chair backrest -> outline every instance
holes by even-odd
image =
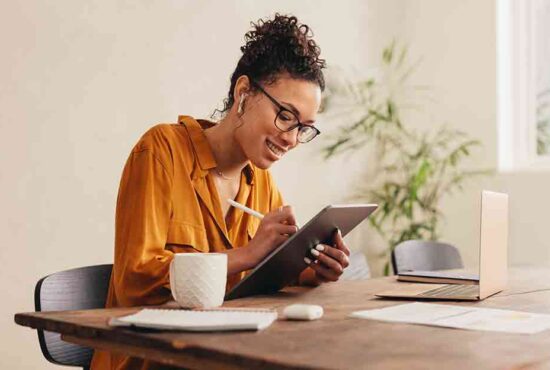
[[[72,269],[51,274],[39,280],[35,288],[35,311],[75,310],[101,308],[105,305],[112,268],[112,264],[106,264]],[[41,351],[46,359],[55,364],[88,368],[93,354],[93,349],[65,342],[61,340],[60,334],[38,330],[38,335]]]
[[[441,243],[432,241],[416,240],[410,240],[401,243],[396,246],[392,252],[392,266],[395,274],[406,271],[413,271],[417,270],[428,271],[463,268],[463,261],[457,248],[449,244]]]
[[[365,256],[362,252],[358,251],[352,251],[349,257],[350,264],[344,271],[340,278],[343,280],[364,280],[370,278],[370,270]]]

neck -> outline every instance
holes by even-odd
[[[222,119],[218,124],[204,131],[207,139],[212,149],[217,165],[217,170],[221,172],[224,176],[232,178],[237,177],[245,166],[247,165],[248,161],[241,148],[236,141],[234,137],[235,123],[238,119],[237,117],[232,117],[231,111],[227,116]]]

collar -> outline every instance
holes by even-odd
[[[192,145],[194,154],[199,166],[196,170],[193,171],[193,178],[200,176],[200,177],[204,177],[208,174],[209,170],[216,167],[217,165],[212,149],[204,133],[204,130],[215,125],[213,122],[205,120],[197,120],[190,116],[182,115],[178,117],[178,123],[183,125],[187,131]],[[255,168],[249,161],[243,170],[248,184],[253,186],[254,182]]]

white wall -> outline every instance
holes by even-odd
[[[174,122],[181,113],[206,118],[221,102],[227,92],[229,79],[239,57],[244,34],[250,28],[250,22],[271,15],[276,11],[296,13],[304,23],[312,25],[326,58],[337,64],[363,64],[365,44],[361,43],[361,21],[366,9],[359,0],[336,5],[329,1],[273,2],[241,1],[86,1],[32,1],[2,2],[0,13],[0,43],[2,50],[0,61],[0,169],[0,231],[2,238],[0,281],[3,300],[0,310],[1,326],[0,368],[18,369],[57,368],[47,364],[40,354],[35,331],[13,324],[13,313],[33,310],[33,287],[40,277],[63,269],[112,261],[114,208],[120,173],[131,147],[147,128],[159,122]],[[303,188],[292,189],[297,176],[291,163],[286,171],[282,166],[278,175],[289,199],[297,199],[293,194],[306,192]],[[304,151],[288,161],[303,161]],[[331,189],[321,191],[326,200]],[[333,180],[332,187],[345,186]]]
[[[0,232],[4,236],[0,281],[4,304],[0,307],[3,345],[0,349],[0,367],[14,369],[49,368],[40,355],[35,332],[13,324],[13,313],[33,310],[32,292],[35,282],[45,274],[73,267],[108,262],[112,260],[114,207],[120,172],[132,145],[149,126],[159,122],[173,122],[181,112],[205,118],[223,99],[249,22],[277,11],[292,12],[313,28],[325,58],[333,65],[366,69],[378,61],[380,49],[395,37],[409,43],[413,54],[425,58],[415,78],[422,83],[434,86],[437,103],[427,115],[456,125],[484,142],[484,149],[476,154],[470,164],[483,167],[496,167],[495,24],[494,0],[437,0],[303,1],[299,2],[211,1],[90,1],[86,2],[29,0],[24,2],[4,2],[0,9],[0,43],[3,52],[0,61]],[[470,184],[464,192],[446,200],[444,204],[448,216],[443,238],[460,246],[469,264],[476,261],[479,188],[486,187],[510,191],[512,208],[511,262],[548,264],[545,209],[550,207],[545,191],[550,186],[550,175],[533,173],[500,175]],[[300,219],[305,220],[324,205],[345,199],[364,160],[323,162],[318,154],[323,141],[299,148],[273,170],[287,201],[295,206]],[[357,232],[348,241],[357,250],[377,243]],[[331,122],[322,122],[324,132],[329,133]],[[379,264],[370,252],[375,273]],[[425,121],[411,114],[411,122]]]
[[[464,0],[460,1],[420,0],[409,0],[404,2],[398,0],[383,3],[376,11],[388,24],[401,24],[395,31],[396,38],[410,44],[411,54],[422,58],[422,63],[412,78],[415,83],[432,86],[433,103],[425,107],[426,111],[413,113],[407,117],[414,126],[422,128],[432,124],[447,123],[480,140],[483,147],[476,151],[468,163],[469,168],[486,169],[497,169],[497,163],[496,50],[496,3],[492,0]],[[442,204],[446,214],[442,239],[459,246],[468,266],[475,266],[478,259],[479,231],[479,191],[484,188],[507,192],[510,196],[510,232],[509,255],[511,264],[550,264],[550,244],[545,234],[549,224],[546,210],[550,208],[550,199],[548,192],[550,181],[550,172],[513,172],[501,173],[469,182],[463,191],[445,198]],[[402,13],[395,13],[390,5],[401,5]],[[379,34],[369,26],[368,30]]]

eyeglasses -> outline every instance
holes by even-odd
[[[296,114],[283,106],[274,98],[269,94],[257,83],[251,79],[250,80],[252,85],[259,90],[279,109],[274,121],[275,126],[282,132],[289,132],[297,128],[298,128],[297,140],[301,143],[306,143],[312,140],[321,133],[317,128],[312,125],[303,124],[299,120]]]

